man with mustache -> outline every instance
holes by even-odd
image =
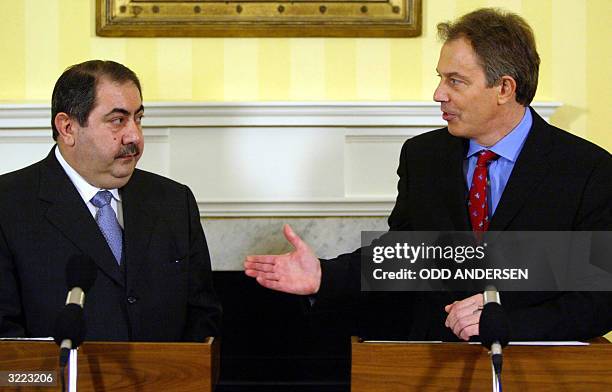
[[[388,222],[391,231],[474,231],[477,236],[488,230],[501,231],[568,231],[591,230],[609,231],[612,227],[612,156],[604,149],[548,124],[529,106],[536,92],[540,60],[531,28],[520,16],[491,9],[481,9],[465,15],[453,23],[440,23],[437,31],[444,42],[437,66],[440,81],[434,93],[434,100],[441,104],[442,116],[449,127],[415,137],[405,142],[400,157],[397,201]],[[245,273],[265,287],[286,292],[310,296],[315,309],[334,309],[333,305],[359,304],[355,333],[365,336],[392,337],[413,340],[466,340],[478,335],[483,298],[482,293],[360,293],[360,250],[321,262],[308,246],[286,225],[283,233],[296,250],[284,255],[249,256],[245,260]],[[612,330],[612,296],[607,292],[501,292],[502,304],[509,318],[512,340],[571,340],[592,338]]]
[[[51,123],[56,144],[45,159],[28,167],[0,177],[0,337],[31,337],[52,336],[55,320],[66,299],[66,265],[71,256],[82,254],[91,257],[97,269],[97,279],[87,295],[84,311],[88,340],[139,341],[199,341],[218,333],[221,309],[213,289],[209,254],[194,196],[188,187],[163,177],[135,168],[145,148],[141,122],[144,112],[140,82],[131,69],[112,61],[93,60],[69,67],[57,81],[53,91]]]

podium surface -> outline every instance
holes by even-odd
[[[155,343],[123,342],[86,342],[78,349],[78,382],[77,387],[78,391],[202,391],[213,392],[218,372],[218,345],[213,338],[209,338],[205,343]],[[56,388],[25,386],[17,388],[2,386],[1,390],[27,391],[32,390],[61,390],[59,385],[59,348],[54,342],[24,341],[0,341],[0,371],[14,371],[18,372],[33,371],[54,371],[58,379]],[[69,379],[66,373],[66,384]]]
[[[363,342],[354,336],[352,340],[351,392],[396,391],[492,391],[492,376],[490,360],[487,350],[480,345],[464,343],[377,343]],[[612,344],[598,342],[580,346],[525,346],[513,345],[505,348],[502,378],[503,391],[537,392],[552,391],[612,391]]]

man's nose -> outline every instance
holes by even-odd
[[[442,82],[440,82],[434,91],[433,99],[437,102],[447,102],[448,100],[448,96],[442,84]]]
[[[135,120],[131,120],[127,126],[126,131],[123,136],[123,144],[128,144],[132,143],[137,144],[139,143],[142,137],[142,130],[140,125]]]

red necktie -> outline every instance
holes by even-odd
[[[478,239],[481,238],[482,233],[488,230],[489,223],[488,212],[487,187],[488,175],[488,164],[500,156],[489,150],[482,150],[478,155],[477,163],[473,175],[472,182],[469,193],[468,207],[472,228]]]

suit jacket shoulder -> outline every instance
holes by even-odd
[[[38,179],[40,175],[40,168],[44,161],[44,160],[38,162],[21,169],[1,175],[0,176],[0,200],[5,201],[24,196],[20,193],[32,193],[36,192],[38,185]],[[19,190],[20,194],[18,195],[12,190]],[[5,203],[1,203],[0,208],[7,205]]]
[[[221,309],[213,289],[209,254],[195,198],[187,186],[155,174],[136,169],[128,183],[121,191],[124,227],[124,243],[122,264],[118,265],[89,210],[52,152],[46,158],[36,164],[0,177],[0,307],[0,336],[49,336],[58,311],[63,305],[66,293],[65,274],[66,262],[74,254],[88,254],[98,266],[98,277],[88,296],[85,316],[88,332],[87,339],[106,340],[175,341],[182,340],[199,341],[218,332]]]
[[[555,231],[612,229],[612,159],[608,151],[547,123],[531,109],[533,117],[533,124],[493,218],[490,230],[548,230]],[[397,172],[399,177],[397,200],[389,220],[390,230],[431,230],[470,231],[467,209],[467,188],[463,167],[468,141],[451,135],[446,127],[408,139],[403,145]],[[513,322],[515,337],[526,339],[567,339],[586,338],[607,332],[612,324],[612,320],[597,315],[605,314],[611,302],[609,293],[527,293],[506,296],[504,300]],[[425,295],[416,294],[409,301],[414,308],[412,312],[394,312],[393,306],[404,303],[400,298],[411,293],[397,294],[376,293],[375,299],[382,297],[374,306],[364,306],[358,317],[363,320],[373,308],[377,319],[393,320],[391,329],[403,327],[406,334],[413,339],[454,340],[454,336],[444,325],[444,305],[465,297],[452,298],[444,293]],[[358,251],[322,264],[323,273],[321,287],[318,297],[328,303],[344,294],[351,292],[359,297],[360,259]],[[523,320],[534,320],[524,329]]]

